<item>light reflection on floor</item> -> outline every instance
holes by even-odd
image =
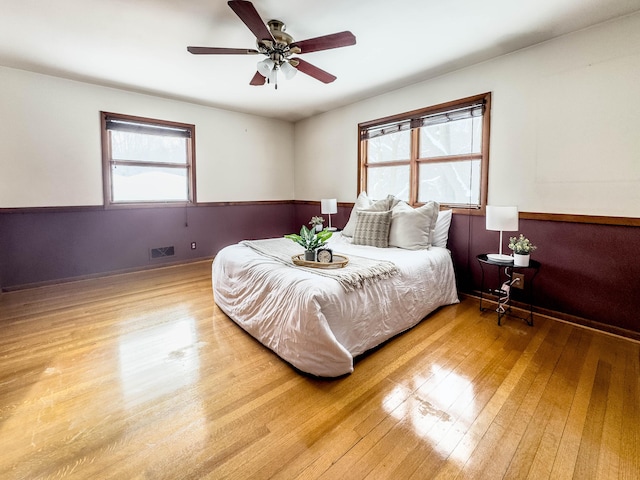
[[[182,312],[179,320],[121,335],[119,342],[119,354],[120,380],[124,399],[123,406],[128,409],[141,406],[145,403],[153,405],[157,402],[168,401],[174,406],[170,410],[176,414],[163,415],[163,431],[168,432],[168,436],[161,442],[151,434],[144,446],[159,449],[165,452],[166,458],[170,458],[178,452],[203,449],[211,436],[207,426],[207,415],[198,387],[200,380],[200,351],[207,344],[199,341],[196,320],[189,316],[187,312]],[[158,465],[148,470],[151,479],[162,477],[162,466]],[[189,419],[188,423],[184,423],[184,419]],[[180,392],[181,388],[189,391]],[[180,414],[187,409],[187,414]],[[147,410],[147,404],[143,408]]]
[[[169,323],[122,335],[119,341],[119,355],[120,377],[125,404],[129,407],[163,396],[197,381],[199,377],[199,355],[195,319],[187,318]]]
[[[433,365],[428,374],[414,378],[414,388],[418,389],[412,392],[406,386],[398,385],[383,399],[383,406],[389,414],[406,425],[410,425],[416,435],[429,441],[433,448],[444,455],[465,462],[469,457],[471,452],[465,450],[464,442],[460,442],[462,436],[477,414],[474,400],[475,396],[472,382],[449,370]]]

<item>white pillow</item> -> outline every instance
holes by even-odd
[[[448,236],[451,222],[452,218],[452,209],[440,211],[437,218],[433,237],[431,243],[433,246],[447,248]]]
[[[348,237],[354,237],[357,221],[357,216],[356,212],[365,210],[372,211],[385,211],[390,210],[399,202],[391,194],[385,199],[376,201],[372,200],[368,197],[366,192],[363,191],[358,197],[354,206],[351,212],[349,220],[342,231],[342,235]]]
[[[418,208],[413,208],[405,202],[398,203],[392,210],[392,218],[389,236],[389,246],[393,246],[411,250],[426,249],[430,247],[436,222],[438,216],[439,206],[437,202],[431,201]]]

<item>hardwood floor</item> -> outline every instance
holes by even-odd
[[[273,478],[282,479],[426,479],[430,478],[537,479],[640,479],[640,344],[537,316],[534,328],[508,318],[500,328],[493,312],[480,313],[474,298],[439,310],[413,329],[359,360],[353,374],[339,379],[317,379],[300,374],[237,327],[213,304],[209,261],[181,266],[3,294],[0,300],[0,479],[223,479]]]

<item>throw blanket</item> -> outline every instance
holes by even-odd
[[[298,266],[293,263],[292,256],[305,252],[302,248],[291,240],[283,238],[239,242],[265,256],[284,264],[296,268],[300,268],[315,274],[335,279],[348,292],[362,287],[369,282],[375,282],[381,279],[388,278],[399,273],[397,266],[391,262],[350,255],[349,262],[344,268],[324,269]]]

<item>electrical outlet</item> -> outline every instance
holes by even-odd
[[[191,242],[191,249],[194,250],[196,249],[196,242]]]
[[[522,289],[524,289],[525,279],[525,275],[521,273],[513,273],[512,276],[512,280],[515,282],[511,284],[513,288]]]

